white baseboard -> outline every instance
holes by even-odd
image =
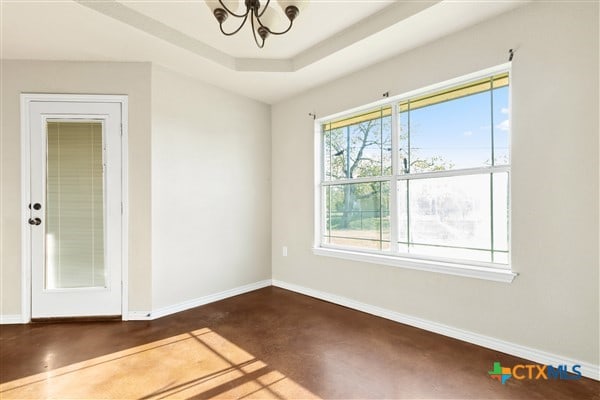
[[[151,311],[129,311],[127,317],[127,319],[124,318],[123,320],[135,321],[140,320],[149,320],[153,319],[151,316]]]
[[[344,297],[273,279],[272,284],[275,286],[340,305],[387,319],[457,339],[542,364],[555,365],[581,365],[581,372],[583,376],[596,380],[600,380],[600,366],[554,354],[468,331],[431,321],[403,314],[357,301]]]
[[[5,315],[0,315],[0,324],[24,324],[23,319],[21,315],[19,314],[11,314],[13,315],[3,314]]]
[[[154,310],[149,314],[141,315],[136,319],[151,320],[159,318],[196,307],[228,298],[273,285],[271,279],[269,279],[242,286],[217,293],[201,297]]]
[[[183,311],[196,307],[214,302],[245,293],[273,285],[271,279],[269,279],[234,288],[224,291],[183,302],[151,311],[129,311],[127,315],[128,316],[122,320],[137,321],[152,320]],[[19,324],[28,323],[23,321],[21,315],[17,314],[15,315],[0,315],[0,324]]]

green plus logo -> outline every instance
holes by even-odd
[[[510,368],[502,367],[500,363],[501,362],[494,362],[492,371],[488,371],[488,373],[492,379],[495,379],[499,381],[503,384],[512,376],[511,370]]]

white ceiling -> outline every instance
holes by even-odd
[[[268,38],[264,50],[256,47],[249,27],[245,27],[236,36],[226,37],[221,34],[216,21],[202,0],[38,0],[0,0],[1,21],[0,58],[7,59],[74,60],[83,61],[148,61],[238,93],[269,103],[273,103],[299,92],[336,78],[525,4],[526,0],[502,1],[406,1],[312,0],[296,21],[291,31],[286,35]]]
[[[203,1],[166,0],[166,1],[120,2],[145,15],[177,29],[190,37],[208,44],[236,58],[268,58],[281,59],[290,58],[393,3],[393,0],[381,1],[350,1],[342,2],[316,0],[302,11],[293,29],[284,36],[272,36],[267,39],[267,45],[258,52],[248,23],[236,36],[226,37],[219,31],[217,21]],[[277,17],[275,30],[284,30],[288,25],[287,18],[275,0],[272,0],[270,8],[275,11]],[[231,17],[224,22],[225,31],[233,31],[240,23],[238,19]],[[340,13],[344,18],[333,18]],[[238,3],[243,6],[243,0]]]

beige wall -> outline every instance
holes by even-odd
[[[20,206],[20,125],[19,94],[27,92],[119,94],[129,95],[129,310],[146,312],[269,278],[271,274],[270,173],[271,168],[270,107],[145,63],[90,63],[23,61],[2,61],[2,101],[1,244],[1,315],[15,315],[21,313]]]
[[[270,107],[266,105],[145,63],[98,63],[15,61],[3,61],[2,66],[2,101],[1,244],[1,315],[15,315],[21,312],[20,251],[20,127],[19,94],[25,92],[123,94],[129,95],[129,247],[129,310],[146,312],[269,278],[271,274],[270,260]]]
[[[342,296],[402,313],[595,364],[599,364],[599,267],[598,138],[599,134],[598,67],[598,3],[540,2],[526,6],[278,104],[272,106],[272,266],[274,279]],[[387,91],[395,95],[506,62],[509,48],[516,48],[512,74],[512,264],[520,276],[509,284],[343,260],[313,255],[311,251],[313,236],[313,122],[306,114],[315,111],[320,117],[374,101]],[[282,257],[282,246],[289,246],[289,257]]]
[[[0,315],[15,315],[21,313],[21,258],[20,231],[23,223],[20,214],[23,203],[20,197],[20,94],[28,92],[103,94],[124,94],[129,96],[129,199],[130,203],[129,238],[129,310],[149,310],[151,306],[151,220],[150,169],[151,93],[150,86],[151,66],[147,63],[96,63],[17,61],[1,61],[1,137],[0,186],[1,190],[0,261],[1,292]]]
[[[269,278],[271,274],[270,244],[270,184],[271,164],[270,107],[155,66],[152,75],[152,206],[153,310]]]

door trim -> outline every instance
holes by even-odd
[[[128,95],[74,94],[58,94],[22,93],[20,97],[21,137],[21,254],[21,323],[31,323],[31,300],[32,296],[31,281],[31,230],[27,222],[29,215],[31,166],[30,151],[30,137],[29,110],[32,102],[72,102],[119,103],[121,107],[121,200],[122,206],[121,229],[121,261],[122,265],[121,272],[121,320],[128,320],[128,223],[129,219],[128,204]]]

